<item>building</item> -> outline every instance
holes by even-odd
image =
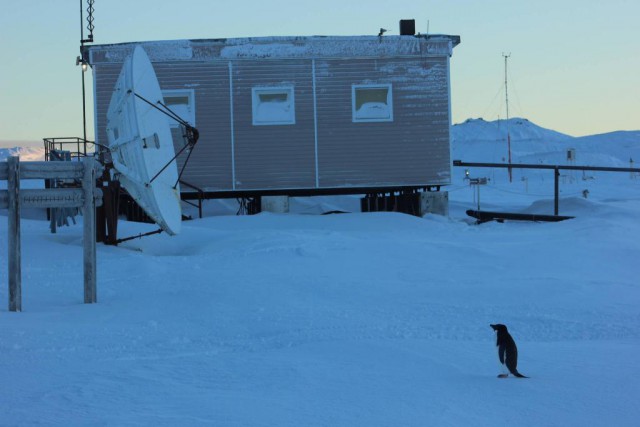
[[[402,35],[398,36],[316,36],[160,41],[86,46],[84,54],[93,68],[96,142],[106,144],[106,114],[112,91],[124,60],[137,44],[142,44],[154,66],[167,106],[200,130],[200,139],[183,174],[182,195],[197,187],[210,197],[238,197],[274,194],[291,195],[387,193],[439,188],[451,182],[450,139],[451,109],[450,82],[450,59],[453,49],[460,41],[459,36],[439,35]],[[183,143],[177,123],[173,135],[177,149]]]

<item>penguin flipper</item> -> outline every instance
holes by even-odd
[[[503,344],[498,346],[498,354],[499,360],[502,365],[505,365],[506,346],[506,345]]]

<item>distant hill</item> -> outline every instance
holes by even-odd
[[[565,141],[574,137],[565,134],[541,127],[524,118],[514,118],[507,120],[486,121],[481,119],[468,119],[463,123],[454,125],[452,129],[452,134],[454,142],[471,141],[491,141],[506,140],[507,130],[508,128],[512,141],[545,141],[550,142]]]
[[[44,153],[44,148],[36,147],[29,147],[19,146],[21,147],[5,148],[0,148],[0,161],[6,161],[7,158],[11,156],[19,156],[21,161],[43,161],[45,152]]]
[[[43,140],[6,140],[0,139],[0,149],[4,148],[23,147],[43,147]]]
[[[507,143],[507,127],[510,133],[512,162],[519,163],[565,164],[567,160],[567,150],[575,149],[575,164],[621,167],[629,167],[631,158],[637,163],[633,167],[640,165],[640,131],[621,131],[581,137],[575,137],[541,127],[524,118],[513,118],[509,120],[486,121],[482,119],[470,119],[452,127],[452,158],[470,162],[506,162],[508,154]]]

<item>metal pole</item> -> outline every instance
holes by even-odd
[[[505,91],[506,111],[506,116],[507,122],[509,119],[509,111],[508,92],[508,87],[507,70],[508,58],[510,57],[510,53],[509,55],[503,54],[505,65]]]
[[[83,26],[83,0],[81,0],[79,1],[80,9],[80,19],[81,37],[81,44],[82,44],[84,39]]]
[[[554,215],[558,216],[559,212],[559,178],[560,174],[559,169],[560,168],[556,167],[554,169]]]
[[[86,142],[87,138],[86,131],[86,115],[85,84],[84,55],[83,48],[84,44],[83,11],[83,0],[80,0],[80,20],[81,36],[80,43],[81,41],[80,51],[80,55],[82,59],[83,63],[81,64],[82,82],[82,100],[83,122],[83,135],[85,146],[86,148]]]
[[[506,55],[503,53],[505,64],[505,90],[506,112],[506,120],[507,134],[508,156],[508,164],[511,165],[512,161],[511,154],[510,143],[509,118],[509,111],[508,90],[507,67],[508,59],[510,55]],[[509,166],[508,172],[509,178],[509,182],[512,182],[512,170]]]
[[[8,158],[8,203],[9,207],[8,214],[8,247],[9,301],[9,311],[18,312],[22,311],[21,304],[21,253],[20,218],[20,201],[19,197],[20,187],[20,168],[19,157],[13,156]]]
[[[86,122],[86,106],[85,83],[85,71],[81,65],[82,81],[82,100],[83,122],[83,142],[86,148],[87,135]],[[79,152],[79,147],[78,150]]]

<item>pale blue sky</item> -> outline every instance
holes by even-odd
[[[640,2],[636,0],[580,1],[576,0],[396,1],[389,0],[347,1],[240,0],[225,2],[214,0],[153,1],[149,0],[95,0],[95,42],[100,43],[151,40],[287,35],[375,35],[380,27],[388,29],[388,35],[398,34],[399,19],[416,19],[417,31],[435,33],[460,35],[463,41],[454,51],[452,62],[452,110],[454,123],[477,117],[493,120],[505,116],[503,84],[504,63],[502,53],[511,53],[509,64],[510,116],[526,117],[542,126],[577,136],[619,130],[640,130]],[[0,19],[0,140],[39,140],[51,136],[82,136],[80,70],[74,65],[79,43],[79,0],[12,2],[2,0]],[[92,99],[88,100],[89,138],[93,135]],[[87,84],[91,93],[91,75],[87,73]]]

